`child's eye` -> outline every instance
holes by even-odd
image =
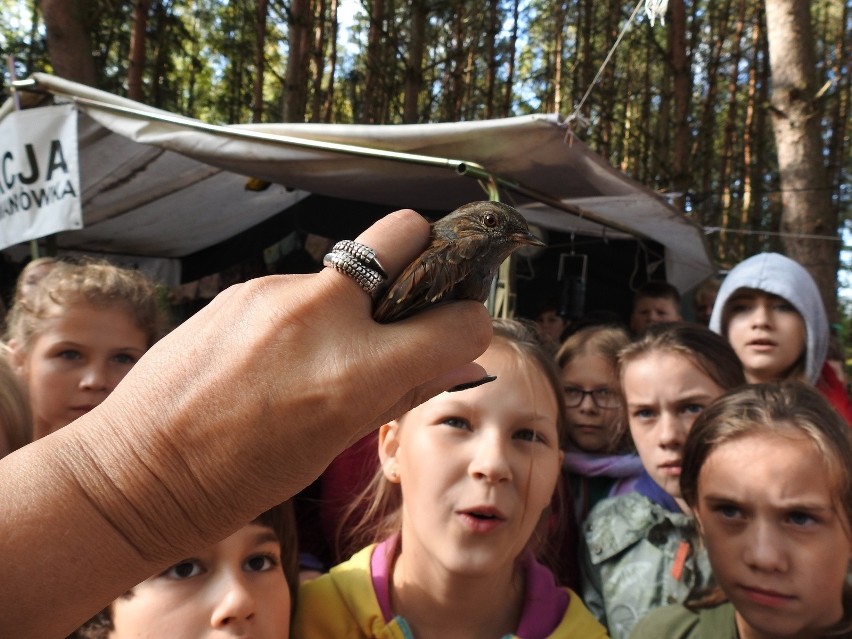
[[[570,386],[563,386],[563,392],[566,403],[570,406],[575,406],[580,404],[585,395],[582,389]]]
[[[799,314],[794,306],[789,303],[785,301],[781,301],[776,303],[774,307],[777,311],[788,313],[790,312]]]
[[[58,353],[57,357],[68,360],[77,360],[82,358],[82,356],[77,350],[64,350]]]
[[[814,524],[817,520],[811,515],[805,512],[798,511],[794,511],[788,514],[787,518],[790,523],[796,526],[806,526]]]
[[[654,415],[654,410],[647,408],[641,408],[633,411],[632,415],[635,419],[640,420],[648,420],[652,419]]]
[[[692,403],[684,406],[683,408],[683,412],[689,414],[694,415],[698,415],[706,408],[702,404]]]
[[[202,568],[199,562],[192,560],[187,560],[178,563],[166,570],[163,575],[169,578],[179,580],[186,579],[197,576],[202,573]]]
[[[735,519],[741,516],[740,508],[730,504],[720,504],[714,509],[722,518],[727,519]]]
[[[514,434],[514,438],[524,441],[533,442],[537,442],[546,443],[546,439],[537,431],[533,429],[521,429]]]
[[[461,429],[470,430],[470,425],[468,421],[464,419],[455,417],[449,417],[444,419],[440,422],[453,428]]]
[[[747,312],[751,309],[751,305],[745,302],[741,301],[732,302],[729,308],[730,315]]]
[[[131,366],[135,364],[137,360],[134,356],[127,354],[119,354],[114,356],[113,360],[117,363],[125,365],[131,365]]]
[[[270,553],[261,553],[250,557],[245,561],[244,566],[246,570],[254,572],[263,572],[268,571],[278,566],[280,563],[277,557]]]

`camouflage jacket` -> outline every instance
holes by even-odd
[[[693,591],[708,585],[711,573],[706,553],[699,545],[696,529],[691,516],[668,510],[638,492],[602,500],[592,511],[584,525],[582,558],[583,598],[588,608],[608,629],[612,639],[626,638],[637,621],[652,609],[665,605],[684,602]]]

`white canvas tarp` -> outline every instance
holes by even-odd
[[[531,222],[558,231],[652,240],[664,246],[667,279],[684,292],[715,272],[702,230],[666,202],[664,198],[612,168],[569,131],[556,115],[538,115],[483,121],[439,124],[374,126],[364,125],[281,124],[212,126],[45,74],[35,74],[19,94],[25,105],[42,91],[77,106],[84,229],[60,234],[56,240],[60,249],[105,252],[176,260],[213,246],[279,213],[311,194],[394,207],[447,212],[468,201],[486,199],[482,184],[490,175],[500,187],[504,200],[516,204]],[[273,183],[264,191],[246,190],[247,176]],[[0,121],[14,108],[9,100],[0,110]]]

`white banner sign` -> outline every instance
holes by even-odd
[[[79,171],[77,128],[77,114],[71,104],[33,109],[11,113],[0,122],[0,249],[61,231],[83,228]]]

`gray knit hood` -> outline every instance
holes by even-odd
[[[755,289],[782,297],[795,307],[804,320],[806,332],[806,350],[805,375],[810,382],[815,383],[819,377],[827,354],[829,333],[829,325],[823,302],[817,286],[811,275],[799,264],[793,260],[777,253],[761,253],[745,260],[730,271],[721,286],[714,304],[709,326],[711,330],[725,337],[726,327],[722,327],[723,311],[726,303],[737,290],[744,288]]]

